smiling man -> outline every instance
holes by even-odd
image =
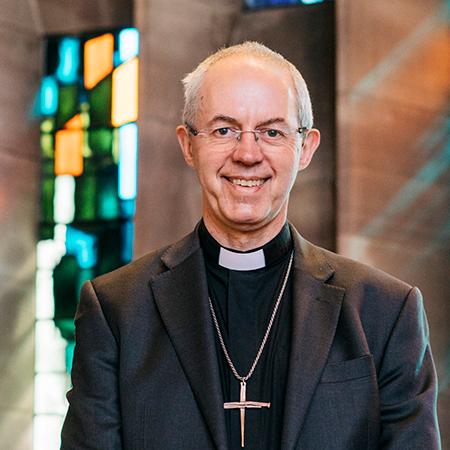
[[[419,290],[381,272],[319,248],[305,241],[287,221],[289,195],[298,172],[308,166],[320,142],[320,132],[313,128],[312,108],[306,84],[297,69],[280,55],[260,44],[248,42],[213,53],[183,80],[185,91],[184,123],[177,128],[177,135],[186,163],[195,170],[202,190],[203,217],[192,233],[179,242],[148,255],[123,268],[85,284],[76,319],[77,340],[73,370],[73,387],[68,396],[70,404],[62,435],[62,449],[281,449],[286,450],[439,449],[440,443],[436,415],[436,379],[428,338],[428,329]]]

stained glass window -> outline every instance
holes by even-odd
[[[327,1],[333,1],[331,0],[244,0],[245,6],[249,9],[261,9],[271,7],[293,5],[310,5],[320,3]]]
[[[39,94],[41,166],[41,200],[37,268],[35,393],[34,450],[59,449],[60,430],[67,407],[65,394],[70,386],[70,373],[74,347],[74,317],[81,287],[85,281],[131,261],[134,232],[133,221],[137,191],[138,93],[139,35],[134,27],[119,30],[76,36],[50,36],[45,41],[46,63]]]

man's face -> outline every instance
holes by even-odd
[[[179,127],[177,133],[187,163],[196,170],[203,194],[203,214],[205,221],[225,232],[235,230],[243,231],[257,230],[271,224],[280,228],[286,219],[289,194],[299,169],[306,167],[309,161],[301,157],[301,136],[294,132],[289,140],[289,145],[280,147],[260,146],[252,133],[243,133],[237,145],[223,147],[215,145],[207,135],[190,136],[183,127]],[[218,133],[227,133],[228,128],[243,130],[256,130],[270,127],[292,131],[300,127],[296,105],[295,91],[290,74],[287,70],[273,63],[258,59],[238,57],[229,57],[213,65],[207,73],[200,91],[200,101],[196,121],[192,126],[197,130],[219,129]]]

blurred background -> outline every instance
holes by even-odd
[[[440,382],[439,409],[444,448],[450,448],[450,330],[450,158],[448,106],[450,63],[447,2],[440,0],[319,0],[275,1],[253,0],[73,0],[3,0],[0,21],[0,304],[0,450],[58,449],[59,430],[66,408],[64,393],[70,385],[69,378],[72,335],[70,319],[82,280],[175,240],[190,231],[200,217],[200,193],[193,172],[185,165],[175,137],[183,102],[180,79],[205,57],[222,46],[255,39],[282,53],[300,69],[309,86],[317,125],[324,140],[310,168],[300,174],[291,196],[290,219],[306,238],[329,249],[380,268],[423,290],[434,355]],[[110,49],[112,57],[108,69],[102,70],[102,58],[93,61],[88,83],[87,43]],[[57,212],[57,187],[75,195],[74,211]],[[58,146],[71,147],[80,135],[80,159],[67,165]],[[122,180],[135,180],[125,167],[134,167],[138,148],[136,186]],[[101,197],[105,185],[119,189],[113,197]],[[69,105],[69,86],[76,86],[76,102]],[[136,95],[138,106],[120,101],[121,95],[133,100]],[[86,58],[76,66],[73,55]],[[95,248],[95,264],[91,260],[90,247]],[[63,251],[57,244],[62,232]],[[90,187],[97,183],[94,198]]]

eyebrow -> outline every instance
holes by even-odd
[[[215,116],[209,121],[208,120],[207,126],[211,126],[212,125],[216,122],[221,121],[221,122],[225,122],[236,125],[240,125],[239,121],[236,119],[230,116],[220,114]]]
[[[210,126],[219,121],[226,122],[234,125],[239,126],[241,125],[239,121],[233,117],[220,114],[215,116],[209,121],[207,125]],[[275,117],[277,118],[271,118],[258,123],[255,127],[255,128],[259,128],[259,127],[271,125],[277,123],[281,123],[285,124],[286,123],[285,119],[280,117]]]
[[[272,118],[258,123],[255,127],[255,128],[259,128],[259,127],[271,125],[277,123],[282,123],[286,124],[286,121],[283,119],[285,118],[276,117],[278,118]]]

